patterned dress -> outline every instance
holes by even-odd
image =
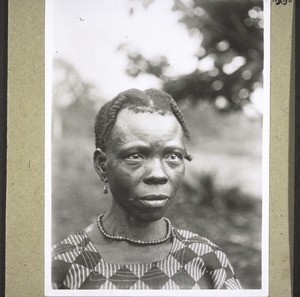
[[[229,262],[227,257],[217,246],[207,239],[188,231],[172,228],[172,237],[173,240],[172,247],[167,257],[163,260],[148,263],[126,264],[115,264],[107,263],[97,251],[85,232],[83,231],[75,235],[71,235],[53,248],[52,267],[52,279],[53,289],[83,289],[106,290],[125,289],[136,290],[159,289],[163,290],[190,289],[242,289],[240,283],[234,274],[233,268]]]

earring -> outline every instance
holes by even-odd
[[[108,187],[107,182],[108,184],[108,179],[105,177],[103,181],[104,183],[103,194],[108,194]]]
[[[108,194],[108,188],[107,184],[104,184],[103,193],[104,194]]]

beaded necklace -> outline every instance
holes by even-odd
[[[98,216],[97,221],[97,225],[100,232],[105,238],[113,240],[122,241],[126,241],[133,244],[138,245],[154,245],[166,242],[170,237],[172,228],[171,229],[171,224],[169,220],[170,219],[164,218],[167,224],[167,232],[165,237],[161,239],[155,240],[146,241],[138,240],[133,239],[117,235],[111,235],[107,233],[104,229],[102,222],[102,217],[103,219],[104,214],[102,214]]]

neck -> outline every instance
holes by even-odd
[[[138,220],[130,215],[118,205],[114,202],[110,210],[103,218],[103,226],[106,232],[111,235],[127,237],[133,239],[146,241],[151,240],[155,240],[163,238],[166,234],[167,230],[167,226],[165,220],[161,219],[156,221],[151,222]]]

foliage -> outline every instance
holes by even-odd
[[[95,112],[97,105],[104,103],[99,96],[97,88],[83,80],[77,70],[70,64],[64,60],[56,59],[53,64],[54,78],[53,86],[52,123],[52,127],[53,139],[59,141],[67,133],[73,133],[73,137],[78,137],[80,133],[85,133],[93,140],[93,126],[88,131],[84,131],[80,128],[90,126],[91,121],[91,117]],[[78,117],[80,111],[80,120]]]
[[[239,109],[250,100],[250,94],[262,84],[263,54],[263,0],[249,0],[245,1],[235,0],[228,1],[224,0],[193,0],[189,1],[179,0],[174,0],[173,11],[181,14],[179,22],[185,25],[190,35],[194,38],[199,38],[201,45],[195,54],[199,61],[199,68],[189,74],[177,77],[168,76],[166,71],[169,65],[167,57],[160,57],[152,59],[146,59],[142,53],[127,50],[128,61],[128,67],[126,71],[131,77],[136,77],[145,73],[155,75],[163,81],[163,88],[178,101],[188,98],[192,101],[207,100],[213,103],[219,109],[226,110]],[[203,69],[200,65],[209,62],[213,65],[210,69]],[[155,1],[143,1],[145,9]],[[121,45],[119,50],[126,50]]]

